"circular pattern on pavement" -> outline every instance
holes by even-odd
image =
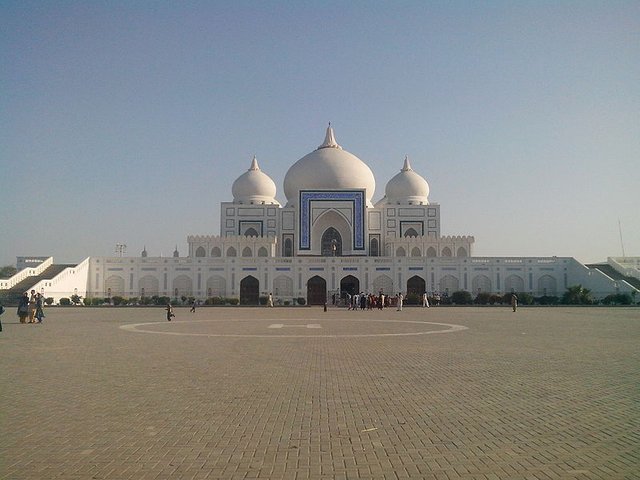
[[[240,319],[226,320],[194,320],[135,323],[119,326],[123,330],[132,332],[181,336],[212,337],[278,338],[347,338],[370,337],[393,337],[451,333],[467,330],[465,326],[445,323],[389,319],[351,319],[301,318],[281,320],[270,319],[264,320],[244,320]]]

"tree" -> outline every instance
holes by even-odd
[[[575,285],[567,288],[567,290],[564,294],[562,298],[562,304],[573,305],[593,304],[593,298],[590,290],[585,288],[580,285]]]
[[[71,302],[75,305],[77,305],[81,303],[81,299],[82,297],[76,294],[70,296]]]
[[[7,266],[0,267],[0,278],[7,279],[5,278],[10,278],[17,273],[17,268],[11,265],[7,265]]]

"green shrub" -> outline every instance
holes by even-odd
[[[152,297],[153,300],[155,305],[164,306],[166,306],[169,302],[170,304],[170,298],[167,296],[156,296]]]
[[[286,300],[283,302],[285,306],[289,306],[291,302],[288,300]]]
[[[500,304],[502,303],[502,296],[495,294],[491,294],[489,298],[489,304],[494,305],[497,303]]]
[[[267,305],[268,297],[266,296],[260,296],[259,299],[259,303],[262,307],[263,306]]]
[[[451,295],[450,300],[453,303],[457,305],[464,305],[473,303],[473,298],[470,292],[464,291],[456,291]],[[449,304],[445,301],[448,299],[444,297],[442,303]]]
[[[408,293],[403,302],[404,304],[409,305],[417,305],[421,303],[421,296],[415,293]]]
[[[555,296],[542,296],[540,297],[535,297],[534,299],[534,303],[540,305],[557,305],[559,302],[559,297]]]
[[[54,303],[54,298],[52,297],[46,297],[44,301],[46,305],[50,306],[51,305]]]
[[[92,298],[91,301],[91,305],[96,306],[103,305],[105,302],[106,301],[102,298]]]
[[[71,300],[68,298],[64,297],[59,299],[59,305],[64,306],[70,306],[71,304]]]
[[[231,305],[238,305],[240,302],[238,298],[227,298],[225,302]]]
[[[476,297],[474,301],[475,304],[485,305],[489,303],[489,300],[491,296],[491,294],[486,292],[479,292]]]
[[[602,299],[602,303],[606,305],[631,305],[633,302],[631,295],[627,293],[620,293],[616,294],[612,294],[608,295]]]
[[[118,306],[122,304],[126,304],[126,299],[121,296],[113,296],[112,298],[112,302],[114,306]]]
[[[299,306],[300,305],[306,305],[306,299],[303,297],[298,297],[296,300]]]
[[[224,305],[225,301],[225,299],[221,297],[210,297],[205,300],[204,304],[207,305]]]
[[[83,300],[83,304],[86,306],[90,306],[91,304],[91,299],[86,297]]]
[[[77,305],[81,303],[81,298],[79,295],[75,294],[70,297],[71,302],[75,305]]]

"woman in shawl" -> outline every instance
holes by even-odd
[[[20,323],[26,323],[26,319],[29,313],[29,299],[28,294],[26,291],[21,298],[18,305],[17,314],[20,319]]]
[[[36,317],[38,323],[42,323],[42,320],[45,316],[43,310],[43,297],[39,292],[36,296],[36,302],[35,319]]]

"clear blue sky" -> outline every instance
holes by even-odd
[[[170,255],[176,244],[184,256],[187,234],[219,234],[219,202],[231,200],[231,183],[249,167],[253,154],[278,187],[278,198],[283,201],[282,182],[289,166],[322,143],[327,122],[332,121],[339,144],[368,163],[377,179],[375,201],[383,195],[386,182],[401,168],[405,153],[431,186],[430,201],[441,204],[442,234],[468,234],[476,236],[476,255],[571,256],[586,262],[622,255],[618,225],[620,218],[626,255],[640,255],[640,3],[635,1],[427,2],[131,2],[1,1],[0,10],[0,265],[13,264],[17,255],[52,255],[60,262],[77,262],[89,256],[113,255],[115,243],[127,243],[129,255],[138,255],[145,244],[150,255]]]

